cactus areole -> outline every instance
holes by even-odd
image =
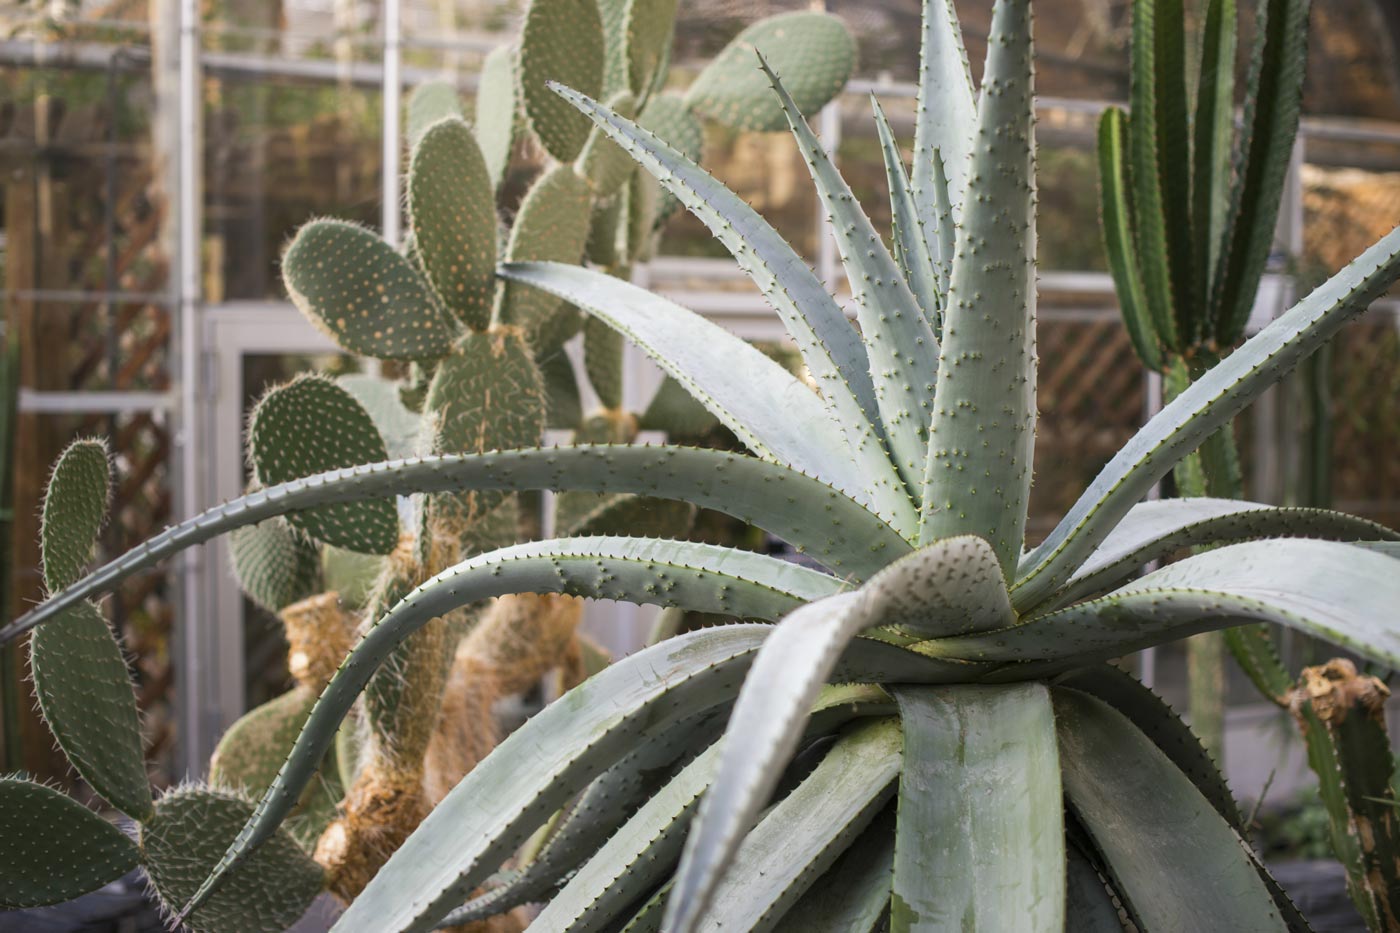
[[[996,1],[980,93],[973,89],[952,2],[926,0],[913,172],[884,144],[896,223],[893,255],[805,127],[779,55],[759,38],[754,63],[791,128],[834,226],[856,307],[858,330],[794,250],[758,214],[665,140],[574,88],[548,87],[593,126],[561,125],[549,139],[563,165],[601,131],[713,231],[775,308],[811,372],[811,385],[687,309],[611,275],[564,262],[526,261],[508,245],[490,326],[533,328],[557,306],[583,310],[636,344],[741,440],[748,453],[601,444],[434,455],[339,469],[265,487],[172,530],[68,586],[3,632],[63,625],[64,612],[179,549],[265,519],[418,492],[443,503],[525,489],[641,494],[729,512],[794,543],[823,569],[711,544],[617,534],[555,538],[481,552],[377,600],[373,618],[316,703],[278,776],[181,914],[197,921],[280,843],[277,835],[358,695],[435,620],[492,595],[557,593],[717,612],[737,621],[666,639],[595,674],[513,732],[440,801],[336,922],[340,932],[424,931],[483,919],[529,901],[544,905],[536,927],[547,930],[1118,930],[1120,910],[1141,930],[1299,930],[1307,927],[1244,840],[1241,816],[1220,774],[1183,722],[1145,687],[1106,660],[1197,632],[1263,621],[1318,635],[1388,667],[1400,666],[1400,534],[1349,515],[1210,499],[1141,502],[1171,467],[1360,312],[1400,276],[1400,231],[1393,232],[1182,392],[1117,454],[1044,541],[1027,551],[1024,537],[1035,414],[1035,166],[1031,0]],[[554,119],[538,77],[546,54],[521,61],[531,121]],[[632,57],[626,70],[603,70],[605,96],[651,94]],[[392,353],[438,352],[435,327],[385,340]],[[601,3],[603,21],[630,21],[668,3]],[[747,84],[708,82],[694,98],[721,110]],[[1204,544],[1213,548],[1142,575],[1143,566]],[[348,316],[346,339],[374,339],[374,328]],[[397,271],[385,284],[416,294]]]

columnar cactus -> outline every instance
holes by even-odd
[[[877,929],[1082,929],[1128,919],[1140,929],[1305,929],[1304,922],[1249,848],[1230,791],[1193,734],[1151,691],[1104,660],[1193,633],[1269,620],[1340,642],[1371,661],[1399,666],[1400,534],[1349,515],[1213,499],[1140,501],[1173,466],[1400,278],[1399,228],[1185,390],[1116,455],[1042,544],[1023,551],[1023,512],[1030,471],[1021,438],[1033,414],[1034,155],[1030,0],[997,0],[980,99],[961,65],[943,70],[929,57],[963,48],[950,3],[927,2],[919,138],[946,164],[907,176],[892,146],[888,171],[918,228],[896,231],[906,263],[924,253],[947,280],[896,263],[867,229],[835,171],[813,155],[812,176],[825,201],[843,211],[847,273],[864,291],[861,334],[794,251],[747,205],[660,138],[573,90],[557,89],[714,230],[763,289],[795,339],[820,392],[701,317],[606,273],[559,263],[504,264],[501,277],[548,291],[634,339],[752,451],[595,445],[429,456],[334,471],[257,491],[167,533],[82,579],[0,632],[0,638],[30,630],[179,549],[273,516],[398,494],[541,489],[657,495],[742,517],[803,549],[816,568],[727,547],[646,537],[598,536],[529,542],[471,556],[427,580],[371,623],[322,694],[270,791],[182,915],[196,917],[266,848],[376,671],[431,621],[493,595],[558,593],[688,608],[748,620],[671,637],[595,674],[503,741],[451,790],[337,921],[337,931],[424,931],[543,901],[546,929]],[[922,348],[887,346],[910,329],[933,335],[937,374],[921,370]],[[953,248],[933,237],[939,215],[955,218]],[[1139,576],[1144,566],[1205,545],[1212,549]],[[922,425],[928,442],[921,463],[905,459]],[[973,113],[971,123],[939,119],[947,111]],[[792,107],[773,74],[780,108]]]

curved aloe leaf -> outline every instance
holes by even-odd
[[[731,716],[732,727],[726,734],[720,774],[703,805],[698,824],[688,840],[668,915],[679,930],[703,916],[719,880],[776,784],[783,766],[795,750],[802,721],[849,643],[863,630],[888,621],[884,610],[890,605],[881,592],[894,592],[925,577],[929,566],[942,563],[949,550],[961,548],[966,542],[954,539],[931,546],[892,565],[873,581],[887,585],[838,595],[804,606],[786,617],[766,644]],[[958,607],[949,604],[945,623],[964,624],[971,605]],[[979,672],[975,666],[961,669],[959,680],[970,680]]]
[[[1064,582],[1140,498],[1178,462],[1334,334],[1347,321],[1364,310],[1400,276],[1400,231],[1398,227],[1368,249],[1347,267],[1245,343],[1223,362],[1215,366],[1149,421],[1104,468],[1043,543],[1035,549],[1012,590],[1016,605],[1033,605]]]
[[[953,0],[924,0],[923,5],[918,101],[913,162],[912,185],[927,231],[938,230],[934,172],[941,163],[948,175],[945,186],[954,205],[961,206],[970,168],[969,162],[977,121],[975,96],[968,62]],[[943,262],[951,261],[951,256],[943,256]]]
[[[713,904],[702,916],[686,921],[674,919],[675,892],[662,929],[682,933],[698,930],[713,933],[734,930],[767,931],[782,923],[782,916],[858,836],[871,824],[894,794],[900,770],[901,733],[899,719],[889,718],[857,726],[843,735],[796,788],[768,812],[762,821],[746,836],[735,857],[734,864],[715,892]]]
[[[185,549],[236,529],[294,510],[332,503],[412,493],[491,489],[550,489],[643,494],[686,501],[751,522],[790,542],[836,573],[858,580],[874,573],[912,547],[877,516],[829,486],[790,468],[729,452],[668,446],[642,447],[593,445],[417,458],[336,470],[249,493],[166,530],[87,576],[0,630],[0,643],[8,641],[84,599],[109,591],[127,578]]]
[[[1066,850],[1066,917],[1068,928],[1080,933],[1124,933],[1125,928],[1109,891],[1092,863],[1074,845],[1067,845]]]
[[[939,345],[930,323],[874,227],[781,82],[760,55],[758,62],[774,88],[832,227],[845,272],[855,302],[881,420],[892,457],[910,491],[919,489],[928,445],[928,425],[933,409],[934,386],[939,366]]]
[[[599,272],[556,263],[502,264],[499,275],[511,281],[525,283],[570,301],[617,328],[698,399],[751,449],[766,459],[788,464],[834,485],[871,508],[887,511],[896,530],[908,531],[913,515],[913,507],[883,451],[871,445],[854,451],[818,395],[758,349],[693,312],[633,284]]]
[[[950,278],[934,410],[923,478],[920,543],[969,532],[985,538],[992,546],[1009,580],[1022,549],[1032,469],[1035,416],[1035,157],[1030,0],[999,0],[994,11],[966,196]]]
[[[1400,626],[1394,623],[1394,607],[1400,604],[1400,561],[1350,544],[1302,539],[1281,539],[1231,545],[1197,555],[1147,575],[1103,598],[1039,616],[1009,629],[922,643],[919,650],[941,657],[982,660],[1054,662],[1059,660],[1115,657],[1143,647],[1252,621],[1277,623],[1320,637],[1392,668],[1400,666]],[[1028,664],[1021,675],[1035,674],[1040,664]]]
[[[1183,548],[1234,543],[1265,537],[1311,537],[1342,541],[1374,539],[1400,541],[1400,533],[1356,516],[1321,509],[1273,507],[1249,501],[1201,498],[1151,500],[1135,506],[1058,592],[1037,606],[1019,606],[1023,612],[1039,614],[1121,585],[1147,563],[1170,556]]]
[[[864,346],[835,300],[789,243],[752,207],[683,154],[652,133],[572,89],[556,85],[555,90],[585,113],[706,225],[732,255],[778,313],[837,419],[846,426],[852,444],[869,443],[878,423],[878,410]]]
[[[895,805],[889,805],[783,917],[784,928],[812,933],[872,933],[879,928],[889,908],[894,855]]]
[[[878,99],[872,93],[871,102],[877,126],[890,194],[893,241],[896,262],[903,273],[907,284],[931,325],[936,339],[941,335],[942,286],[896,139]]]
[[[1142,928],[1153,930],[1288,930],[1267,887],[1256,871],[1244,841],[1178,769],[1121,715],[1097,700],[1069,691],[1054,694],[1062,774],[1068,802],[1102,853],[1116,890]],[[1183,835],[1189,833],[1191,844],[1183,844]]]
[[[1064,929],[1065,854],[1062,798],[1050,692],[1041,684],[1005,687],[965,686],[896,689],[904,735],[890,923],[892,933],[912,931],[1014,930],[1058,932]]]

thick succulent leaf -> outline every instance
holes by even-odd
[[[813,271],[782,236],[748,204],[696,165],[693,159],[650,132],[611,113],[577,92],[561,87],[557,91],[597,122],[693,213],[729,251],[779,315],[834,416],[862,460],[866,448],[880,449],[874,426],[879,422],[874,386],[862,340]]]
[[[685,102],[696,112],[738,131],[774,131],[782,128],[785,120],[764,76],[755,67],[753,55],[755,50],[766,56],[780,72],[787,74],[796,104],[803,115],[812,115],[841,91],[855,67],[857,45],[839,18],[823,13],[800,11],[771,16],[743,29],[705,68],[688,89]]]
[[[891,912],[891,932],[982,929],[1062,931],[1065,923],[1065,845],[1059,769],[1050,692],[1041,684],[1004,687],[968,686],[895,689],[904,731]]]
[[[937,338],[941,332],[942,285],[930,249],[923,221],[919,214],[897,142],[878,99],[872,95],[871,102],[879,135],[890,195],[894,253],[897,264]]]
[[[41,555],[45,587],[52,592],[64,588],[80,576],[90,560],[107,512],[110,489],[110,468],[108,451],[105,442],[100,440],[76,440],[66,448],[56,462],[45,493],[41,516]]]
[[[1120,918],[1112,895],[1092,863],[1074,845],[1066,845],[1066,928],[1077,933],[1124,933],[1125,928]]]
[[[732,699],[754,654],[772,627],[740,624],[708,629],[679,636],[617,662],[532,718],[458,785],[390,861],[335,927],[341,933],[364,930],[385,933],[426,930],[476,886],[551,812],[634,745],[707,708]],[[944,674],[940,669],[919,665],[915,655],[893,646],[867,641],[837,671],[841,677],[853,680],[919,680]]]
[[[258,402],[249,421],[248,448],[256,483],[268,487],[335,469],[387,460],[386,446],[369,414],[363,409],[353,395],[332,380],[319,375],[304,375],[271,390]],[[290,512],[286,520],[318,541],[363,553],[388,554],[397,544],[399,536],[398,514],[393,500],[381,499]]]
[[[923,7],[919,85],[912,177],[912,186],[927,234],[939,228],[935,170],[940,164],[947,173],[946,185],[942,185],[960,211],[970,169],[970,155],[976,131],[977,109],[968,61],[953,0],[924,0]],[[951,261],[951,256],[943,256],[944,262]]]
[[[932,413],[934,384],[939,364],[939,346],[931,326],[881,239],[822,145],[796,107],[778,75],[760,58],[760,65],[772,83],[831,224],[856,306],[881,420],[891,455],[909,491],[919,489],[928,448],[928,424]]]
[[[413,150],[408,179],[408,204],[417,250],[424,271],[442,301],[461,323],[475,330],[484,330],[490,320],[498,233],[493,187],[487,164],[473,133],[464,120],[448,117],[427,128]]]
[[[1124,138],[1127,133],[1127,116],[1119,107],[1107,107],[1100,118],[1097,149],[1099,170],[1101,223],[1105,248],[1123,319],[1131,341],[1141,361],[1149,369],[1160,370],[1163,362],[1156,332],[1144,289],[1136,245],[1133,235],[1133,222],[1129,190],[1129,167]]]
[[[950,183],[945,171],[943,154],[936,149],[933,154],[934,164],[932,180],[936,226],[932,232],[930,241],[945,306],[953,261],[958,227],[956,223]],[[935,322],[935,330],[941,342],[943,334],[943,314]]]
[[[1244,135],[1236,152],[1233,195],[1227,219],[1224,243],[1213,281],[1214,335],[1223,346],[1238,340],[1252,310],[1258,285],[1272,247],[1278,211],[1299,122],[1306,71],[1310,0],[1270,0],[1257,6],[1256,39],[1248,76],[1243,118]]]
[[[1073,689],[1090,695],[1108,704],[1131,721],[1184,774],[1190,779],[1221,815],[1236,829],[1243,830],[1243,821],[1237,804],[1219,768],[1191,729],[1163,699],[1130,674],[1106,663],[1074,671],[1055,680],[1055,687]]]
[[[811,933],[874,933],[889,909],[894,855],[895,806],[889,805],[872,823],[784,915],[782,921],[784,929],[807,931]]]
[[[1233,543],[1268,537],[1309,537],[1352,542],[1369,539],[1400,541],[1400,533],[1362,518],[1322,509],[1280,508],[1247,501],[1203,497],[1199,498],[1151,500],[1136,504],[1058,592],[1037,606],[1020,605],[1018,611],[1039,614],[1123,584],[1149,562],[1169,557],[1183,548]]]
[[[764,458],[813,474],[873,509],[894,509],[888,517],[896,529],[907,528],[913,509],[903,493],[882,450],[872,443],[854,452],[817,394],[758,349],[700,316],[638,286],[595,271],[554,263],[504,264],[500,273],[515,283],[523,283],[567,299],[618,329],[702,402],[751,449]],[[734,379],[736,371],[744,374],[743,381]]]
[[[1193,384],[1155,416],[1112,459],[1047,538],[1032,554],[1012,591],[1016,605],[1033,605],[1063,583],[1149,489],[1209,436],[1332,336],[1345,322],[1363,311],[1400,276],[1400,232],[1398,228],[1385,236],[1343,270],[1265,328]]]
[[[514,145],[520,107],[519,91],[516,76],[517,52],[515,46],[503,45],[491,50],[483,59],[476,97],[475,122],[475,134],[489,173],[493,189],[498,188],[507,169]]]
[[[455,332],[424,281],[410,261],[366,228],[336,220],[317,220],[302,226],[282,258],[283,277],[289,296],[306,318],[345,350],[353,354],[391,360],[418,360],[438,358],[448,352]]]
[[[0,776],[0,881],[0,909],[11,910],[56,904],[93,892],[136,868],[139,853],[135,844],[112,824],[55,789],[14,776]]]
[[[519,80],[524,109],[532,129],[547,152],[566,166],[578,155],[588,134],[588,123],[550,92],[546,82],[557,80],[595,96],[602,91],[605,60],[605,42],[597,0],[531,0],[521,35],[519,61]]]
[[[464,117],[457,88],[450,82],[442,80],[433,80],[417,85],[410,94],[406,108],[406,137],[411,147],[416,147],[429,128],[443,119]]]
[[[1234,105],[1235,71],[1238,19],[1236,0],[1208,0],[1202,37],[1193,130],[1192,218],[1194,247],[1193,272],[1195,306],[1204,312],[1209,307],[1212,276],[1219,265],[1231,196],[1231,160],[1234,135]]]
[[[8,641],[82,600],[110,590],[132,575],[190,547],[222,534],[299,508],[392,495],[472,489],[576,489],[614,493],[628,492],[682,500],[741,519],[786,540],[843,578],[864,579],[911,549],[885,522],[831,487],[791,469],[732,452],[682,447],[617,447],[602,445],[418,458],[343,469],[257,491],[215,507],[152,538],[74,584],[0,630],[0,643]]]
[[[923,481],[921,543],[956,534],[977,533],[992,545],[1009,580],[1022,549],[1031,477],[1035,419],[1035,159],[1030,0],[999,0],[994,9],[969,180],[949,286],[935,402]]]
[[[1180,351],[1191,345],[1189,272],[1192,258],[1190,216],[1190,136],[1187,129],[1184,54],[1184,12],[1181,0],[1146,0],[1134,3],[1132,20],[1131,109],[1128,134],[1133,219],[1145,297],[1156,332],[1165,346]]]
[[[691,923],[704,914],[716,885],[777,782],[782,768],[794,751],[810,707],[848,645],[863,630],[887,621],[882,612],[903,581],[912,585],[927,577],[929,567],[943,563],[948,549],[960,549],[964,541],[941,542],[898,561],[876,577],[881,587],[841,594],[804,606],[786,617],[765,646],[737,704],[726,736],[720,775],[704,802],[698,825],[690,835],[673,896],[676,923]],[[970,604],[952,609],[943,624],[962,624]],[[960,679],[971,680],[979,673],[976,667],[966,667]],[[924,624],[938,623],[935,611],[929,611]]]
[[[513,222],[504,258],[511,262],[545,260],[572,264],[579,263],[585,249],[590,221],[592,197],[587,182],[567,164],[554,166],[538,178],[527,193]],[[495,317],[498,323],[518,326],[525,330],[537,353],[548,353],[556,349],[556,317],[565,312],[562,303],[554,296],[534,289],[507,282],[499,289]]]
[[[159,799],[154,816],[142,824],[140,838],[143,866],[163,906],[172,913],[191,896],[255,808],[249,800],[226,792],[191,786],[174,789]],[[322,889],[323,876],[320,866],[283,830],[277,830],[266,844],[228,876],[224,885],[200,908],[183,918],[183,928],[195,933],[281,933],[297,921]]]
[[[133,686],[120,646],[97,606],[84,600],[67,609],[54,622],[35,633],[30,642],[29,658],[35,693],[42,716],[70,763],[95,791],[116,808],[138,820],[151,814],[152,800],[145,765],[139,717]]]
[[[679,94],[667,92],[652,96],[637,118],[637,126],[655,135],[658,140],[671,147],[692,162],[700,162],[704,148],[704,127]],[[649,191],[660,193],[659,203],[654,204],[656,215],[654,225],[659,228],[682,204],[672,191],[659,191],[659,181],[649,175],[640,175],[632,181],[647,186]],[[651,225],[642,224],[646,233],[650,233]]]
[[[611,199],[619,193],[628,182],[636,166],[629,154],[610,139],[600,127],[594,126],[590,131],[587,141],[574,165],[576,172],[588,181],[596,199]],[[637,115],[636,97],[629,91],[621,91],[609,98],[606,105],[608,109],[628,119],[635,119]]]
[[[1107,705],[1071,690],[1054,695],[1062,775],[1068,802],[1103,855],[1114,886],[1142,927],[1151,930],[1288,930],[1247,850],[1247,845],[1188,779],[1147,738]]]
[[[941,540],[895,562],[873,577],[863,588],[868,604],[865,611],[883,625],[915,638],[930,638],[1006,628],[1016,621],[996,556],[984,539],[969,535]]]
[[[877,817],[894,794],[901,763],[901,736],[899,719],[887,718],[857,726],[845,732],[796,788],[773,807],[744,839],[705,916],[683,919],[675,891],[662,928],[679,933],[697,930],[713,933],[734,930],[769,931],[783,923],[783,915]]]
[[[542,929],[567,930],[571,933],[589,933],[606,928],[623,911],[658,883],[680,853],[685,833],[718,764],[718,746],[710,746],[646,802],[549,901],[535,922]]]
[[[1140,648],[1253,621],[1278,623],[1329,641],[1389,667],[1400,667],[1400,628],[1394,624],[1393,607],[1400,603],[1400,561],[1347,544],[1303,539],[1273,539],[1221,547],[1150,573],[1102,598],[1034,618],[1009,629],[924,643],[919,647],[934,656],[981,660],[1076,662],[1120,656]]]

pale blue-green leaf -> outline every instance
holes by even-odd
[[[557,263],[504,264],[499,273],[507,279],[528,284],[568,300],[619,330],[689,391],[759,456],[812,474],[888,517],[895,529],[908,533],[913,516],[913,506],[882,449],[874,445],[853,449],[820,397],[792,374],[751,345],[691,311],[635,285],[602,273]]]
[[[926,231],[937,230],[934,172],[939,160],[934,152],[939,151],[948,175],[947,188],[954,204],[961,205],[967,184],[970,158],[977,123],[976,105],[969,65],[953,0],[924,0],[923,5],[919,84],[912,180],[913,191],[923,216]]]
[[[539,489],[631,493],[683,500],[739,518],[784,539],[842,577],[860,581],[912,549],[908,542],[875,515],[829,486],[789,468],[730,452],[669,446],[584,445],[479,454],[434,456],[345,468],[259,490],[213,508],[159,534],[72,585],[0,630],[2,644],[80,601],[111,590],[127,578],[179,552],[223,534],[297,509],[392,495],[482,489],[522,490]]]
[[[1009,580],[1022,549],[1032,471],[1036,411],[1035,310],[1035,159],[1030,0],[999,0],[994,9],[968,185],[944,313],[944,334],[922,491],[920,543],[969,532],[985,538],[992,546]]]
[[[1152,486],[1215,431],[1329,339],[1347,321],[1363,311],[1400,276],[1400,231],[1398,227],[1369,248],[1356,260],[1244,344],[1220,364],[1210,370],[1150,420],[1104,468],[1043,543],[1035,549],[1012,590],[1015,605],[1034,605],[1065,581]]]
[[[1112,895],[1091,862],[1073,845],[1066,845],[1066,929],[1081,933],[1124,933],[1124,928],[1112,899]]]
[[[889,907],[894,854],[895,805],[887,805],[885,809],[783,917],[783,929],[808,933],[872,933],[880,927]]]
[[[1067,691],[1055,694],[1055,712],[1060,749],[1061,770],[1068,803],[1088,831],[1105,862],[1115,888],[1141,927],[1148,930],[1284,931],[1288,928],[1255,868],[1245,843],[1183,774],[1148,739],[1112,708],[1087,696]]]
[[[910,184],[896,139],[878,99],[872,93],[871,102],[879,135],[891,202],[891,220],[895,258],[909,288],[918,302],[937,339],[941,336],[941,308],[943,300],[943,288],[929,246],[929,242],[916,206]]]
[[[1040,683],[1004,687],[966,686],[895,689],[904,730],[891,911],[891,933],[958,933],[971,929],[1060,932],[1065,926],[1065,834],[1054,719],[1049,691]]]

